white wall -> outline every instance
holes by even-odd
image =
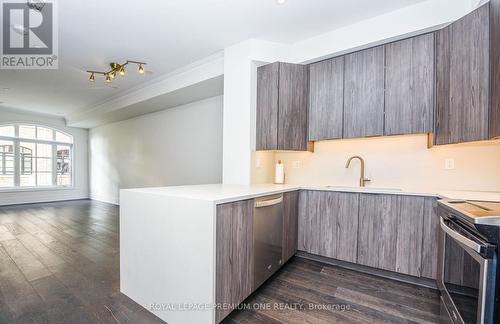
[[[19,112],[0,108],[0,123],[19,122],[27,122],[45,125],[58,129],[70,134],[74,137],[74,175],[73,188],[65,189],[55,189],[32,191],[16,191],[8,192],[0,191],[0,205],[55,201],[77,199],[86,199],[89,197],[88,174],[88,131],[85,129],[66,127],[64,119]]]
[[[275,162],[280,159],[284,164],[287,183],[307,185],[359,186],[360,166],[359,161],[354,160],[349,169],[344,168],[348,158],[354,155],[360,155],[365,159],[367,175],[372,181],[366,185],[370,187],[396,188],[413,191],[460,190],[485,191],[495,191],[500,192],[500,140],[437,146],[427,149],[427,135],[409,135],[403,136],[374,137],[370,138],[324,141],[316,142],[314,153],[304,152],[299,153],[287,152],[276,152],[274,156]],[[268,158],[260,155],[261,165],[256,174],[273,173],[274,163],[269,167]],[[456,167],[452,170],[445,169],[445,159],[454,159]],[[294,161],[299,161],[300,168],[294,168]],[[256,183],[262,179],[255,178]]]
[[[91,198],[102,201],[119,204],[119,189],[142,187],[151,187],[172,185],[220,183],[222,179],[222,95],[190,104],[91,129],[89,134],[90,150],[90,160]]]

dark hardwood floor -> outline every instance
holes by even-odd
[[[163,323],[159,319],[119,292],[119,223],[118,210],[116,206],[85,200],[67,202],[0,207],[0,323]]]
[[[160,323],[161,321],[119,292],[119,219],[117,206],[85,200],[68,202],[0,207],[0,323]],[[436,291],[390,280],[371,276],[308,260],[295,258],[244,303],[253,307],[233,312],[223,323],[439,323],[439,299]]]

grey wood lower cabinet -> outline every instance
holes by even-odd
[[[317,255],[414,276],[435,279],[437,271],[437,237],[439,232],[438,217],[435,212],[436,198],[415,196],[333,192],[325,191],[306,191],[300,191],[299,202],[299,221],[298,250]]]
[[[253,283],[252,271],[253,267],[253,251],[252,247],[253,243],[253,199],[220,205],[217,206],[216,219],[216,303],[223,304],[238,305],[247,297],[251,294]],[[216,310],[216,321],[219,322],[231,312],[231,309],[222,309]]]
[[[283,193],[284,204],[283,239],[283,253],[282,260],[284,264],[286,262],[297,252],[298,219],[299,197],[299,193],[298,191]]]
[[[360,228],[358,238],[358,263],[377,268],[420,277],[436,278],[437,256],[431,249],[436,250],[437,238],[435,237],[437,229],[437,216],[434,211],[435,198],[427,197],[369,194],[362,194],[360,198],[360,214],[359,218]]]
[[[298,249],[306,252],[351,262],[356,262],[357,256],[358,210],[359,193],[348,193],[321,191],[301,191],[300,196]]]

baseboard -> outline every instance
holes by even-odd
[[[90,195],[89,199],[91,200],[100,202],[117,206],[119,206],[119,202],[115,201],[109,201],[107,200],[96,196]]]
[[[90,198],[86,197],[84,198],[64,199],[51,200],[47,200],[28,202],[22,202],[10,204],[1,204],[0,207],[5,207],[20,206],[29,205],[46,204],[55,203],[68,202],[75,201],[90,200]]]
[[[15,199],[8,198],[0,199],[0,206],[26,205],[35,204],[47,203],[56,202],[76,200],[84,200],[89,199],[89,195],[67,195],[69,196],[53,197],[46,197],[24,198],[13,198]]]
[[[340,267],[351,270],[394,280],[420,286],[437,290],[438,289],[436,281],[432,279],[417,277],[374,268],[366,266],[343,261],[321,256],[311,254],[301,251],[296,252],[296,257],[315,261]]]

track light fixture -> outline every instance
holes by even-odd
[[[144,66],[148,63],[127,60],[126,62],[122,64],[114,63],[110,63],[110,70],[105,72],[99,71],[86,71],[90,74],[89,81],[95,81],[95,74],[100,74],[104,76],[105,81],[109,83],[116,78],[117,73],[124,77],[126,73],[125,67],[129,64],[138,64],[138,74],[144,74],[145,72]]]

